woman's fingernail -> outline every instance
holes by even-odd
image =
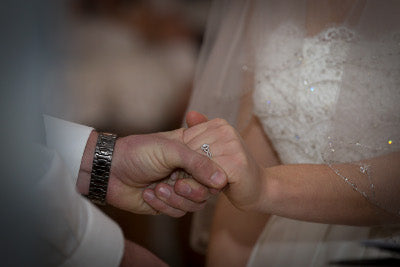
[[[190,186],[188,184],[184,183],[182,183],[180,187],[181,194],[182,193],[186,195],[189,195],[190,194],[192,190]]]
[[[211,177],[211,181],[215,184],[214,185],[220,186],[226,183],[226,178],[225,174],[219,171],[215,172]]]
[[[149,201],[153,199],[154,198],[154,194],[153,191],[149,190],[145,191],[144,190],[143,197],[146,201]]]
[[[170,190],[168,188],[164,187],[160,187],[158,190],[161,196],[165,198],[169,198],[171,194]]]

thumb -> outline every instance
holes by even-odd
[[[186,116],[186,122],[189,128],[195,126],[195,125],[203,123],[208,121],[208,118],[204,115],[198,112],[194,111],[189,111]]]

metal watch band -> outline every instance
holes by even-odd
[[[88,198],[94,203],[102,205],[105,205],[106,201],[106,197],[108,184],[110,173],[112,158],[117,135],[109,133],[99,133],[94,154],[90,181]]]

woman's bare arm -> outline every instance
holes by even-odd
[[[349,177],[353,182],[361,184],[366,179],[360,171],[360,167],[353,164],[343,164],[333,167],[341,170],[342,177],[338,175],[327,165],[308,164],[282,165],[265,169],[262,178],[265,182],[261,194],[261,198],[256,209],[260,212],[267,212],[294,219],[333,224],[362,225],[366,226],[395,223],[400,223],[400,216],[386,212],[384,208],[399,208],[400,198],[400,153],[394,153],[365,161],[366,164],[374,166],[373,172],[375,183],[375,191],[379,190],[376,201],[385,201],[383,208],[374,204],[374,199],[367,200],[364,196],[345,181],[344,177]]]

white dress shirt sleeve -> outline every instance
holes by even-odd
[[[79,194],[76,189],[76,183],[81,161],[88,137],[93,128],[88,127],[47,116],[45,116],[46,140],[48,148],[55,150],[54,157],[48,172],[40,183],[40,188],[52,202],[50,206],[51,212],[56,218],[52,218],[52,230],[49,236],[49,241],[57,251],[61,251],[60,255],[65,255],[64,259],[57,261],[63,266],[118,266],[123,255],[124,241],[122,232],[118,225],[103,213],[94,205]]]
[[[58,152],[71,172],[74,183],[76,184],[82,158],[86,144],[90,134],[94,129],[90,127],[71,122],[45,115],[44,114],[44,119],[46,135],[46,141],[47,147],[53,149]]]

